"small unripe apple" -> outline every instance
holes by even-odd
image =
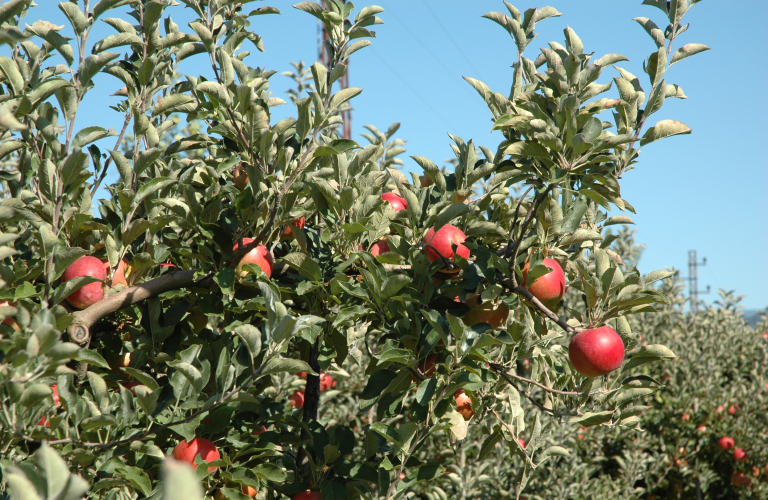
[[[181,441],[174,449],[172,455],[177,460],[186,462],[196,469],[195,458],[199,455],[204,461],[209,462],[220,459],[220,454],[216,446],[209,440],[202,438],[195,438],[191,441]],[[208,473],[214,471],[218,467],[208,467]]]
[[[103,294],[102,283],[106,278],[106,272],[102,263],[98,258],[91,256],[82,256],[73,262],[64,272],[61,278],[62,283],[78,277],[87,276],[91,276],[97,278],[100,282],[89,283],[70,294],[66,299],[72,306],[78,309],[84,309],[103,299]]]
[[[462,244],[466,239],[466,235],[458,228],[449,224],[445,224],[436,232],[434,227],[430,228],[425,235],[423,241],[426,254],[430,262],[443,258],[449,260],[454,260],[454,255],[453,246],[456,246],[456,254],[467,260],[470,255],[470,250]],[[461,270],[457,268],[455,269],[442,269],[443,272],[458,272]]]
[[[20,327],[12,317],[6,317],[1,323],[7,325],[17,331],[20,331]],[[2,300],[4,301],[0,301],[0,307],[15,307],[13,304],[6,300]]]
[[[407,201],[402,197],[392,192],[388,192],[381,195],[382,200],[389,202],[393,210],[398,211],[407,209]]]
[[[289,397],[289,401],[290,405],[297,409],[302,407],[304,403],[305,395],[303,390],[297,390]]]
[[[472,402],[469,396],[466,395],[462,388],[454,393],[454,397],[456,402],[457,410],[463,416],[466,421],[470,420],[474,413],[472,407]]]
[[[317,491],[307,491],[298,494],[293,497],[292,500],[322,500],[322,496],[321,492]]]
[[[385,238],[379,240],[371,246],[370,251],[371,255],[375,257],[381,255],[390,251],[390,248],[388,244],[388,240]]]
[[[238,190],[242,191],[249,183],[249,178],[246,172],[245,163],[240,163],[235,169],[233,176],[233,181]]]
[[[320,373],[320,392],[324,392],[329,389],[336,387],[337,381],[334,380],[330,374],[326,373]]]
[[[538,278],[531,283],[527,283],[530,262],[527,261],[522,271],[524,287],[535,297],[547,306],[557,304],[562,298],[565,291],[565,275],[559,263],[553,259],[547,258],[543,260],[544,265],[553,270],[548,273]]]
[[[722,437],[718,440],[718,445],[721,449],[725,450],[729,450],[733,449],[735,444],[734,440],[730,437],[726,436]]]
[[[236,275],[242,278],[248,273],[241,268],[246,264],[255,264],[259,266],[268,278],[272,277],[273,261],[271,253],[263,244],[259,244],[242,257],[236,268]],[[242,238],[243,248],[254,241],[252,238]],[[236,252],[240,247],[240,243],[238,240],[233,247],[233,252]]]
[[[290,226],[299,227],[297,228],[303,229],[305,226],[305,217],[301,217],[301,218],[293,220],[289,225],[285,227],[281,234],[281,240],[287,240],[293,237],[292,231]]]
[[[607,374],[620,367],[624,359],[625,349],[622,339],[613,329],[607,326],[585,330],[575,335],[571,340],[569,347],[569,358],[575,370],[582,375],[588,377],[595,377]]]
[[[509,316],[509,308],[504,302],[500,302],[496,307],[492,301],[482,301],[480,295],[474,294],[467,297],[465,304],[470,307],[470,311],[465,314],[462,319],[466,326],[470,326],[479,323],[485,323],[489,324],[494,328],[500,328]]]

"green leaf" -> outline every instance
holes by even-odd
[[[322,277],[322,271],[317,263],[309,256],[303,253],[296,252],[284,256],[281,260],[297,271],[298,271],[299,275],[313,281],[321,281]]]
[[[97,19],[104,13],[116,7],[128,4],[134,0],[102,0],[97,4],[95,5],[92,11],[93,21]]]
[[[112,426],[117,426],[118,422],[116,418],[111,415],[105,414],[97,415],[86,418],[80,423],[80,427],[84,430],[88,430],[105,427]]]
[[[217,82],[207,81],[198,84],[196,88],[197,91],[205,93],[206,95],[227,106],[231,105],[231,98],[228,89]]]
[[[117,136],[117,132],[113,129],[105,130],[104,128],[96,126],[92,126],[80,130],[75,136],[72,142],[72,148],[81,148],[86,145],[106,137]]]
[[[72,25],[75,32],[78,36],[82,35],[88,27],[88,21],[84,14],[80,9],[77,3],[65,2],[60,2],[58,5],[60,10],[62,10]]]
[[[183,361],[176,360],[166,363],[170,366],[174,368],[184,376],[191,384],[197,393],[201,392],[206,381],[200,371],[190,363],[183,362]]]
[[[382,285],[381,294],[382,300],[385,301],[394,296],[405,286],[411,282],[411,278],[405,275],[397,274],[387,277]]]
[[[267,462],[256,465],[252,470],[253,472],[257,476],[268,481],[277,482],[284,482],[287,478],[287,474],[282,468],[274,464]]]
[[[585,413],[577,419],[575,421],[582,425],[582,426],[587,427],[598,425],[611,421],[612,416],[614,412],[611,410],[594,413],[590,412]]]
[[[128,375],[136,379],[137,381],[151,389],[153,391],[159,389],[159,384],[149,375],[134,368],[126,367],[120,369]]]
[[[683,59],[698,53],[709,50],[711,49],[705,45],[696,43],[690,43],[683,46],[676,51],[673,55],[670,61],[670,66]]]
[[[675,275],[676,271],[661,270],[657,270],[649,273],[643,277],[643,279],[646,285],[658,281],[666,279]]]
[[[398,447],[402,446],[399,439],[400,439],[399,435],[396,430],[392,427],[382,422],[377,422],[370,426],[371,431],[375,432],[383,437],[388,441],[394,444]]]
[[[110,366],[98,352],[89,349],[82,348],[76,356],[75,356],[74,360],[103,368],[109,370]]]
[[[120,474],[126,479],[129,480],[132,485],[146,497],[149,497],[152,490],[151,482],[149,476],[137,467],[123,466],[118,469]]]
[[[234,329],[234,332],[240,339],[246,347],[253,360],[260,354],[262,344],[261,339],[261,332],[257,327],[250,325],[240,325]]]
[[[350,88],[343,89],[336,93],[332,96],[329,104],[328,113],[343,103],[349,100],[358,95],[362,92],[362,89],[350,87]]]
[[[660,120],[657,124],[646,131],[641,140],[641,147],[657,140],[672,136],[691,133],[691,129],[683,123],[673,120]]]
[[[90,276],[81,276],[69,280],[56,288],[52,300],[52,305],[57,305],[63,301],[67,297],[77,290],[88,284],[102,281],[97,278]]]
[[[27,386],[21,394],[20,403],[26,407],[30,407],[52,395],[52,391],[50,387],[44,384],[35,383]]]
[[[602,238],[601,234],[596,231],[582,228],[580,228],[572,233],[563,236],[560,240],[560,246],[566,246],[571,245],[575,243],[580,243],[586,241],[603,239]]]
[[[314,372],[306,362],[297,359],[280,357],[274,357],[267,362],[267,364],[262,372],[262,375],[266,375],[275,373],[288,372],[294,373],[297,372],[305,372],[309,374],[318,375],[316,372]]]
[[[631,218],[627,216],[612,216],[605,221],[603,225],[606,226],[621,224],[635,224]]]
[[[77,72],[77,77],[82,88],[87,87],[93,77],[108,63],[119,56],[119,54],[108,52],[102,52],[102,53],[89,56],[79,65]]]
[[[25,86],[24,79],[15,61],[5,56],[0,56],[0,71],[5,77],[6,82],[10,87],[15,95],[23,94]]]
[[[162,500],[204,500],[203,490],[199,480],[196,476],[194,470],[187,463],[179,462],[170,457],[165,459],[162,468],[163,487],[162,490]]]

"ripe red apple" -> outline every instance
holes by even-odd
[[[436,369],[437,354],[430,354],[426,359],[417,369],[427,378],[431,377],[435,373]],[[412,376],[412,382],[418,382],[419,380],[414,373]]]
[[[730,405],[727,411],[729,415],[734,416],[736,412],[736,408],[732,405]]]
[[[259,428],[253,431],[253,435],[259,436],[268,430],[266,426],[265,425],[261,425]]]
[[[289,401],[290,405],[297,409],[302,407],[304,403],[305,396],[303,390],[297,390],[289,397]]]
[[[492,301],[482,301],[479,295],[475,294],[467,297],[465,304],[470,307],[470,311],[466,313],[462,319],[465,325],[470,326],[479,323],[485,323],[489,324],[494,328],[500,328],[509,316],[509,308],[504,302],[500,302],[496,307]]]
[[[236,275],[243,278],[247,273],[241,269],[244,264],[255,264],[259,266],[269,279],[272,277],[273,259],[271,254],[263,244],[259,244],[242,257],[236,268]],[[244,247],[254,241],[252,238],[242,238],[242,242]],[[240,248],[239,241],[233,246],[233,252],[236,252]]]
[[[548,273],[538,278],[528,285],[527,280],[530,262],[526,263],[522,271],[524,287],[535,297],[541,301],[544,305],[554,305],[562,299],[565,291],[565,278],[564,273],[559,263],[553,259],[547,258],[543,260],[544,265],[553,270]]]
[[[172,263],[162,263],[158,265],[162,268],[169,267],[174,267],[176,266]]]
[[[518,440],[519,443],[524,450],[526,447],[526,443],[523,437],[519,437]]]
[[[290,225],[285,227],[281,234],[281,240],[291,239],[293,236],[290,226],[299,227],[297,228],[303,229],[305,225],[305,217],[301,217],[301,218],[293,220]]]
[[[244,163],[240,163],[235,169],[233,175],[233,181],[238,190],[242,191],[249,184],[249,180]]]
[[[405,210],[407,207],[407,201],[403,198],[396,194],[392,192],[388,192],[381,195],[382,200],[389,202],[393,210],[398,211]]]
[[[724,410],[724,406],[722,405],[720,405],[715,411],[715,413],[720,413]]]
[[[386,237],[379,240],[374,244],[370,247],[370,253],[375,257],[390,251],[390,247],[389,247],[387,238]]]
[[[458,412],[463,416],[466,421],[470,420],[474,413],[472,409],[472,402],[470,398],[465,393],[462,388],[454,393],[454,397],[455,399]]]
[[[72,306],[78,309],[84,309],[103,299],[103,294],[102,283],[106,278],[106,272],[102,263],[98,258],[90,256],[82,256],[73,262],[64,272],[61,278],[62,283],[78,277],[87,276],[95,277],[101,281],[90,283],[80,288],[69,295],[66,299]]]
[[[324,392],[329,389],[336,387],[337,381],[334,380],[330,374],[326,373],[320,373],[320,392]]]
[[[742,448],[736,448],[733,452],[733,458],[737,461],[741,461],[746,460],[747,454]]]
[[[12,317],[6,317],[1,323],[7,325],[17,331],[20,331],[20,327]],[[5,306],[15,307],[15,305],[6,300],[2,300],[4,301],[0,301],[0,307],[7,307]]]
[[[317,491],[307,491],[298,494],[293,497],[292,500],[322,500],[322,496],[321,492]]]
[[[696,428],[696,430],[699,432],[706,432],[706,426],[702,425],[701,425]]]
[[[121,385],[127,389],[135,396],[135,392],[133,388],[140,385],[144,385],[140,382],[136,381],[132,381]]]
[[[307,378],[307,373],[305,372],[300,372],[296,373],[297,377],[301,379],[306,380]]]
[[[752,469],[752,476],[755,477],[759,477],[760,473],[760,469],[756,466],[753,466]]]
[[[174,449],[172,454],[175,459],[181,461],[191,464],[193,468],[197,468],[195,461],[196,456],[200,456],[204,461],[209,462],[220,459],[220,454],[216,446],[209,440],[202,438],[194,438],[191,442],[181,441]],[[208,467],[208,473],[214,471],[218,467]]]
[[[690,415],[687,413],[682,415],[681,420],[685,422],[690,420]]]
[[[575,335],[572,339],[569,346],[569,358],[575,370],[586,377],[595,377],[607,374],[620,367],[624,359],[625,349],[622,339],[613,329],[607,326],[585,330]]]
[[[729,450],[733,449],[735,444],[734,440],[730,437],[726,436],[722,437],[718,440],[718,445],[721,449],[725,450]]]
[[[454,259],[454,254],[452,246],[456,246],[456,254],[467,260],[470,255],[470,250],[462,244],[466,239],[466,235],[458,228],[449,224],[444,225],[436,232],[433,227],[428,230],[423,240],[425,252],[430,262],[443,258],[450,260]],[[461,270],[457,268],[452,270],[443,269],[442,272],[458,272]]]

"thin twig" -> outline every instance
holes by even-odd
[[[488,363],[490,368],[500,374],[502,374],[520,381],[535,385],[549,392],[562,395],[573,396],[590,396],[596,394],[604,394],[608,392],[602,389],[591,392],[586,392],[564,391],[553,389],[534,380],[523,377],[513,373],[507,372],[505,366],[494,363]]]

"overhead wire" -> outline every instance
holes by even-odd
[[[445,26],[429,5],[427,1],[421,0],[421,2],[426,8],[441,29],[446,35],[457,51],[465,61],[471,69],[475,72],[476,76],[480,76],[480,71],[476,68],[474,66],[469,58],[463,51],[460,46],[455,40],[453,36],[450,32]]]

